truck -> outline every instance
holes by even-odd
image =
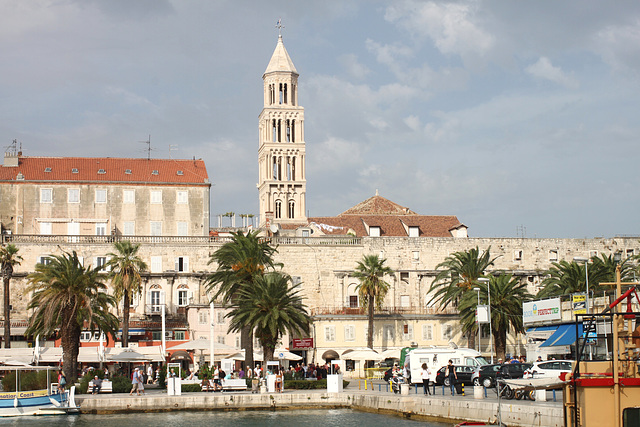
[[[488,364],[486,360],[478,351],[467,348],[437,347],[430,347],[428,348],[415,348],[410,350],[405,356],[404,363],[411,375],[411,382],[415,384],[422,383],[421,374],[422,364],[426,362],[431,371],[431,376],[430,381],[434,382],[438,369],[446,365],[450,359],[454,365],[478,366]]]

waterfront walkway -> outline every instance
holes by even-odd
[[[394,394],[385,390],[384,384],[380,387],[374,382],[374,391],[370,390],[358,389],[358,380],[352,380],[342,393],[328,393],[324,390],[286,390],[282,393],[253,394],[249,391],[217,393],[184,393],[180,396],[168,396],[165,390],[147,389],[146,394],[139,396],[124,394],[76,395],[76,402],[84,413],[142,412],[184,410],[287,410],[309,408],[351,408],[365,411],[395,414],[403,417],[447,422],[466,421],[496,422],[498,412],[498,402],[495,391],[488,390],[486,399],[475,399],[472,390],[464,396],[441,395],[441,388],[436,387],[438,394],[434,396],[425,396],[419,387],[417,395],[413,386],[409,395]],[[502,400],[500,405],[503,424],[509,426],[540,426],[559,427],[563,425],[562,404],[561,392],[556,392],[556,401],[537,402],[525,400]],[[547,394],[549,401],[554,396],[549,390]]]

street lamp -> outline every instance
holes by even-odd
[[[490,285],[489,287],[490,279],[488,278],[478,278],[477,281],[483,283],[487,284],[488,304],[488,311],[490,330],[490,349],[491,359],[491,363],[492,365],[494,361],[493,352],[493,348],[492,325],[491,302]]]
[[[588,258],[580,257],[574,257],[573,260],[575,262],[584,262],[585,264],[585,269],[586,291],[586,314],[590,314],[589,293],[588,271],[588,263],[589,259]]]
[[[480,342],[481,337],[480,334],[480,328],[479,315],[480,295],[480,288],[476,287],[472,289],[477,292],[477,301],[476,316],[476,320],[478,327],[478,352],[480,352],[480,347],[481,349]]]

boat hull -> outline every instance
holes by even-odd
[[[0,393],[0,417],[32,416],[37,415],[59,415],[72,413],[78,409],[74,407],[69,407],[68,402],[68,393],[48,395],[47,390],[35,390],[31,391],[27,391],[4,393]]]

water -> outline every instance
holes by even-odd
[[[317,410],[270,411],[194,412],[136,413],[99,415],[59,416],[10,418],[0,419],[0,427],[9,425],[53,427],[59,426],[90,427],[111,425],[120,427],[163,426],[185,426],[194,427],[215,425],[217,427],[245,427],[254,426],[277,427],[325,427],[329,426],[352,427],[386,427],[390,425],[402,427],[451,427],[452,423],[435,423],[404,419],[399,417],[367,413],[348,409],[324,410]]]

